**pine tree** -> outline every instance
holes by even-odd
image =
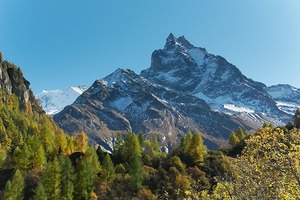
[[[114,144],[113,150],[113,154],[114,158],[118,159],[117,160],[117,163],[120,163],[124,161],[124,141],[123,137],[121,133],[119,133],[115,139]]]
[[[147,140],[145,140],[144,144],[143,159],[144,163],[148,163],[146,165],[152,166],[156,164],[157,166],[159,163],[159,157],[163,154],[160,151],[160,147],[158,141],[157,142],[157,137],[152,137],[151,141]]]
[[[65,157],[61,154],[60,153],[58,160],[59,158],[59,161],[61,169],[61,185],[60,198],[63,200],[72,200],[74,191],[75,171],[69,158],[67,157]]]
[[[42,176],[42,182],[46,193],[49,199],[57,200],[60,199],[61,174],[61,170],[60,165],[56,157],[54,160],[54,161],[48,163],[48,164]]]
[[[186,136],[183,136],[180,144],[180,149],[182,154],[186,154],[187,153],[192,140],[193,136],[192,132],[189,129],[188,132]]]
[[[41,141],[44,147],[45,152],[47,155],[51,155],[53,153],[54,149],[54,134],[53,129],[52,131],[49,125],[48,127],[45,123],[41,128],[40,135],[41,133]]]
[[[42,183],[43,182],[40,182],[37,187],[36,186],[34,197],[33,195],[33,200],[47,200],[48,198],[46,192]]]
[[[111,159],[109,154],[106,154],[103,162],[102,167],[103,167],[102,170],[103,177],[106,182],[111,183],[115,178],[116,177],[114,164],[113,163]]]
[[[44,167],[45,162],[46,164],[47,159],[45,153],[45,152],[42,145],[39,145],[34,153],[32,161],[32,164],[33,168],[39,169],[43,169]]]
[[[141,188],[144,176],[144,172],[142,160],[142,150],[137,136],[132,134],[133,135],[129,135],[128,140],[125,140],[125,145],[127,141],[128,142],[128,146],[126,145],[128,149],[127,150],[127,154],[129,162],[129,170],[130,182],[134,188],[139,189]]]
[[[143,132],[140,132],[138,135],[138,139],[141,147],[144,147],[144,142],[145,140]]]
[[[293,119],[294,117],[294,125],[296,128],[300,128],[300,108],[297,108],[296,112],[295,113]]]
[[[88,199],[90,194],[92,193],[95,188],[95,182],[97,178],[97,175],[100,170],[100,163],[95,149],[91,147],[89,147],[86,152],[85,156],[78,160],[76,169],[75,171],[76,175],[74,189],[75,187],[75,196],[74,194],[75,199]]]
[[[240,141],[243,141],[245,137],[244,131],[243,131],[241,127],[239,127],[236,133],[236,135]]]
[[[19,170],[17,170],[12,180],[7,182],[5,189],[5,191],[3,195],[3,199],[8,200],[22,200],[24,195],[24,191],[25,183],[24,178],[22,174]]]
[[[32,159],[33,155],[33,151],[30,146],[27,145],[27,143],[25,143],[19,148],[20,147],[16,147],[16,148],[13,155],[13,159],[15,164],[18,169],[23,169],[21,170],[26,171],[30,169],[31,167]]]
[[[94,188],[95,179],[96,175],[94,170],[93,167],[90,162],[89,162],[85,159],[81,160],[80,160],[77,166],[76,171],[75,188],[75,192],[74,199],[78,199],[79,200],[84,199],[88,199],[89,195],[94,189],[95,187]]]

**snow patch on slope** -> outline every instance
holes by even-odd
[[[188,52],[193,59],[197,64],[199,66],[203,65],[204,61],[205,53],[201,50],[197,48],[192,48],[194,49],[189,49]]]
[[[123,112],[129,105],[133,103],[133,99],[130,97],[123,97],[125,98],[120,98],[112,102],[111,101],[111,106],[115,108],[119,111]]]
[[[254,111],[248,108],[244,107],[239,107],[233,104],[225,104],[223,105],[225,109],[236,112],[243,112],[250,113],[254,113]]]
[[[288,102],[282,102],[276,101],[277,107],[282,111],[291,115],[294,115],[297,108],[300,108],[300,105]]]

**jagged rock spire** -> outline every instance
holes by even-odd
[[[166,40],[165,48],[167,48],[174,47],[176,43],[177,38],[171,33],[170,33]]]

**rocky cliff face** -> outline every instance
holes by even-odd
[[[0,64],[1,68],[0,69],[0,88],[1,88],[4,95],[3,97],[5,98],[5,95],[9,95],[14,94],[18,97],[20,104],[20,109],[26,110],[26,106],[30,105],[33,110],[39,113],[40,113],[44,112],[41,107],[40,108],[39,102],[35,97],[30,89],[30,83],[23,76],[21,69],[13,64],[6,61],[2,61]]]

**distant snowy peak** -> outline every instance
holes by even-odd
[[[279,100],[283,100],[288,101],[295,102],[295,101],[300,104],[300,89],[287,84],[277,84],[279,85],[274,85],[269,87],[268,86],[266,90],[274,99]]]
[[[77,98],[79,96],[86,90],[87,90],[87,86],[83,85],[84,86],[73,87],[73,86],[63,90],[45,90],[38,94],[37,97],[40,101],[42,107],[48,115],[53,115],[61,111],[64,107],[73,103]]]
[[[287,84],[277,84],[279,85],[275,85],[267,87],[266,90],[273,98],[276,102],[279,109],[289,114],[293,115],[298,107],[300,107],[300,89]]]

